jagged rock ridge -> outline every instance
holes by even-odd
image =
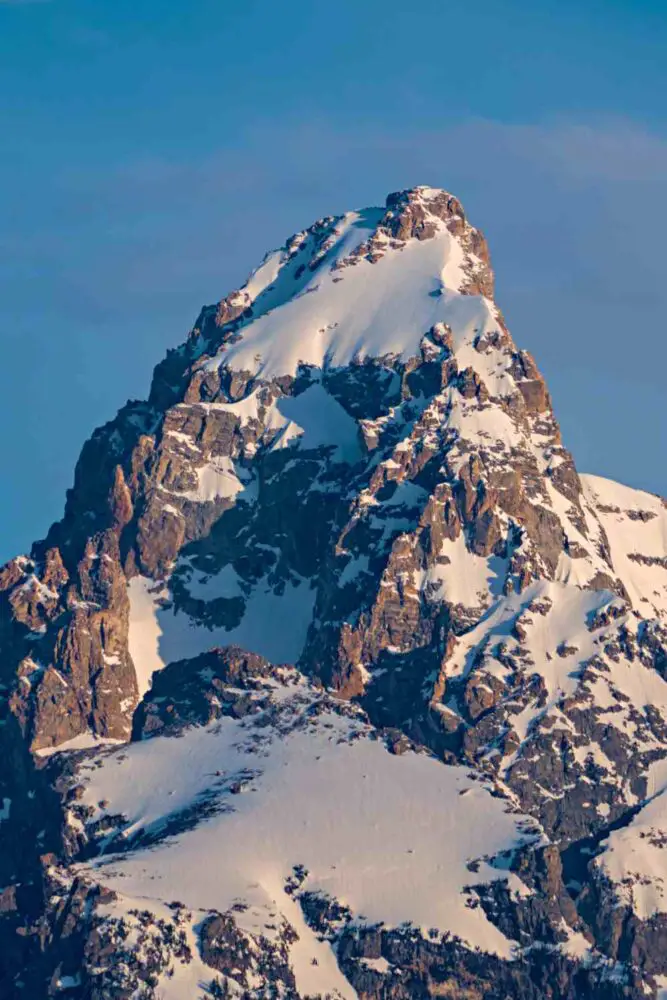
[[[667,509],[662,499],[579,473],[563,443],[544,381],[531,356],[515,346],[495,302],[487,244],[454,197],[431,187],[390,194],[385,207],[321,220],[266,258],[242,289],[203,309],[187,341],[158,365],[147,402],[131,402],[84,446],[63,516],[44,541],[0,570],[4,758],[0,794],[0,991],[4,997],[184,998],[208,996],[479,997],[656,997],[667,984],[663,792],[667,770]]]

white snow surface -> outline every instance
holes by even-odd
[[[528,639],[531,656],[535,661],[532,669],[544,679],[549,698],[548,705],[553,705],[561,696],[573,694],[579,682],[576,668],[580,661],[596,653],[595,635],[586,628],[587,616],[609,603],[611,595],[603,591],[587,591],[553,582],[541,581],[533,584],[521,594],[511,594],[498,600],[477,625],[463,636],[447,664],[448,676],[465,675],[470,667],[470,655],[478,648],[507,638],[519,613],[534,600],[548,600],[552,606],[545,616],[535,614]],[[516,716],[512,719],[514,728],[520,730],[519,735],[523,737],[530,721],[539,712],[536,708],[528,707],[529,715],[523,718]],[[556,649],[564,642],[577,651],[565,657],[556,656]],[[492,672],[505,670],[498,661],[492,660],[487,669]]]
[[[647,920],[656,914],[667,914],[667,799],[664,790],[644,806],[628,826],[612,832],[605,842],[605,849],[601,856],[595,860],[595,864],[614,884],[619,900],[630,906],[640,919]]]
[[[465,332],[472,325],[482,327],[485,316],[495,313],[495,306],[480,297],[459,294],[464,278],[462,267],[464,256],[460,242],[439,219],[432,217],[438,229],[435,237],[421,241],[413,239],[400,248],[390,248],[374,263],[360,258],[352,265],[340,267],[357,245],[370,236],[382,213],[380,209],[346,214],[337,224],[331,247],[323,264],[311,273],[306,266],[303,283],[295,280],[295,264],[308,264],[309,240],[293,261],[281,250],[269,256],[242,289],[254,303],[255,318],[242,327],[240,340],[224,347],[206,366],[214,369],[223,364],[233,369],[249,371],[266,379],[296,373],[300,363],[320,368],[343,366],[365,358],[392,355],[408,358],[417,354],[421,338],[436,322],[447,322],[456,331]]]
[[[315,383],[299,395],[280,398],[274,407],[285,421],[284,428],[274,444],[274,448],[295,444],[304,449],[316,449],[322,447],[334,448],[337,459],[353,463],[361,457],[358,424],[320,383]]]
[[[240,479],[232,459],[227,456],[218,456],[197,469],[198,483],[196,489],[182,492],[172,491],[173,495],[198,503],[210,502],[221,499],[233,499],[245,489],[244,483]]]
[[[462,604],[470,609],[485,604],[489,590],[493,588],[496,578],[494,566],[501,561],[494,557],[482,557],[470,552],[467,547],[462,533],[454,541],[446,540],[439,554],[450,561],[444,564],[437,564],[428,570],[423,572],[418,582],[421,589],[428,588],[432,600],[438,599],[454,605]]]
[[[130,602],[129,631],[129,649],[135,668],[140,697],[149,689],[153,673],[173,661],[193,657],[216,646],[237,644],[276,663],[295,663],[299,658],[313,614],[315,591],[307,580],[288,581],[282,590],[275,589],[265,580],[258,583],[249,593],[241,622],[235,628],[213,627],[199,623],[182,611],[176,611],[169,601],[169,592],[166,586],[140,576],[130,580],[128,591]],[[209,600],[217,596],[235,596],[231,588],[238,583],[229,567],[223,567],[220,580],[215,576],[194,580],[193,595]]]
[[[49,757],[56,753],[96,749],[103,747],[124,744],[123,740],[107,737],[100,737],[90,732],[84,732],[54,747],[45,747],[32,752],[37,756],[43,758]]]
[[[510,641],[516,619],[523,620],[526,636],[523,642],[530,654],[531,670],[543,679],[547,700],[537,699],[529,702],[520,712],[508,718],[521,743],[525,740],[534,722],[547,714],[557,712],[561,700],[577,694],[581,683],[581,664],[601,653],[607,641],[622,623],[631,633],[637,630],[638,622],[631,611],[592,631],[589,624],[591,616],[620,601],[610,592],[587,590],[557,582],[536,581],[521,594],[512,594],[499,598],[477,624],[460,638],[446,666],[448,677],[466,676],[472,667],[474,655],[481,649],[494,647],[497,643]],[[630,663],[622,658],[617,661],[609,658],[586,696],[602,710],[618,711],[619,697],[640,711],[650,704],[667,715],[667,683],[656,670],[646,666],[638,659]],[[496,657],[484,657],[482,664],[483,672],[504,681],[509,670]],[[548,609],[543,613],[529,613],[532,602],[546,602]],[[611,762],[605,758],[598,760],[608,771],[616,771]],[[511,756],[505,762],[505,770],[512,766],[515,758]],[[629,803],[633,801],[631,792],[626,788]],[[626,734],[631,737],[635,734],[631,727]],[[628,776],[619,775],[619,779],[625,783]],[[593,752],[588,745],[584,752]],[[599,747],[592,745],[600,755]]]
[[[128,594],[130,607],[129,618],[128,647],[135,669],[139,699],[150,689],[153,673],[167,665],[160,652],[160,641],[161,631],[157,614],[160,596],[160,588],[147,578],[139,576],[133,578],[128,585]]]
[[[667,618],[667,566],[655,564],[648,565],[629,557],[635,555],[667,558],[667,507],[661,497],[593,475],[581,475],[585,496],[595,508],[608,536],[614,567],[621,578],[635,607],[644,615],[649,615],[651,606],[658,616]],[[645,519],[637,516],[639,512]]]
[[[536,837],[534,824],[529,824],[460,767],[450,767],[429,756],[410,752],[397,756],[389,753],[360,716],[340,716],[328,702],[316,716],[307,711],[320,696],[291,673],[285,688],[276,685],[278,712],[267,726],[262,714],[239,721],[226,718],[205,728],[190,728],[180,739],[158,737],[81,761],[76,779],[85,783],[83,802],[93,808],[93,819],[123,813],[125,843],[141,828],[152,835],[207,796],[219,794],[225,810],[201,820],[195,828],[153,846],[97,859],[82,866],[94,877],[123,895],[161,902],[176,900],[197,911],[223,910],[242,900],[250,908],[237,919],[249,932],[265,934],[275,909],[296,926],[301,938],[294,955],[304,994],[335,986],[343,996],[354,996],[339,983],[324,983],[321,978],[340,977],[332,957],[322,962],[322,946],[304,924],[296,898],[284,894],[285,881],[297,864],[309,870],[304,889],[323,891],[350,907],[356,920],[397,926],[407,921],[426,931],[433,927],[456,934],[471,946],[509,957],[514,944],[489,922],[480,907],[469,908],[467,886],[507,877],[514,892],[528,892],[517,877],[484,861]],[[233,780],[241,780],[244,791],[232,797],[224,791]],[[468,862],[479,860],[479,869],[468,869]]]

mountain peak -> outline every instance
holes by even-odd
[[[197,324],[198,349],[207,355],[217,351],[212,363],[270,378],[295,374],[300,365],[339,367],[370,357],[414,356],[425,331],[439,323],[461,325],[462,318],[481,327],[494,319],[493,278],[485,236],[467,222],[460,202],[447,192],[425,186],[389,194],[385,210],[372,208],[324,218],[289,239],[283,247],[269,254],[241,288],[202,312]]]
[[[190,1000],[202,996],[424,998],[443,994],[530,1000],[548,995],[554,1000],[657,1000],[654,975],[667,976],[667,868],[660,852],[667,839],[667,508],[661,499],[580,473],[563,442],[545,382],[532,356],[516,346],[495,303],[488,248],[453,194],[424,186],[389,194],[385,205],[321,219],[266,256],[241,288],[203,309],[187,341],[157,366],[148,401],[129,403],[84,445],[62,519],[31,552],[0,569],[0,758],[13,764],[0,772],[0,991],[3,997],[128,998]]]
[[[417,185],[412,187],[389,193],[386,198],[385,203],[386,209],[395,209],[399,206],[417,203],[428,206],[433,214],[446,215],[457,215],[464,218],[464,212],[463,207],[455,195],[443,188],[438,188],[427,185]]]
[[[435,188],[424,184],[413,187],[392,192],[387,195],[385,202],[386,210],[399,214],[409,206],[419,205],[423,207],[426,213],[443,221],[453,218],[457,218],[465,221],[465,214],[461,202],[451,193],[441,188]]]

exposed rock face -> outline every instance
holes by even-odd
[[[664,781],[667,747],[667,508],[661,499],[579,473],[561,438],[548,390],[532,356],[516,347],[493,300],[493,276],[485,239],[447,192],[420,187],[390,195],[384,207],[321,220],[266,258],[244,287],[202,311],[189,337],[156,367],[148,402],[130,402],[84,446],[63,516],[44,540],[0,570],[0,744],[0,996],[9,998],[260,996],[596,998],[656,996],[667,924]],[[406,767],[433,789],[452,772],[478,783],[451,791],[456,813],[466,879],[441,890],[458,923],[428,926],[403,903],[395,881],[418,850],[429,866],[429,841],[402,839],[402,805],[367,822],[364,802],[330,823],[367,841],[386,823],[382,906],[360,874],[336,881],[357,851],[334,839],[309,872],[295,827],[273,868],[264,864],[227,898],[232,876],[182,903],[170,896],[158,863],[177,844],[195,844],[219,823],[221,844],[252,842],[251,830],[235,842],[237,817],[298,815],[328,798],[342,767],[360,784],[389,767],[399,788]],[[330,782],[312,780],[308,799],[287,799],[277,814],[268,788],[290,790],[289,774],[311,781],[288,754],[300,743]],[[463,804],[483,791],[499,831],[510,814],[518,825],[473,855],[464,848],[484,822]],[[154,873],[136,896],[98,859],[107,853],[133,886],[138,862]],[[122,769],[132,748],[131,800],[108,777]],[[220,870],[220,857],[197,846],[203,867]],[[426,794],[413,807],[440,823]],[[202,757],[209,738],[221,740],[216,756]],[[268,766],[284,753],[285,776]]]
[[[137,708],[134,718],[133,739],[139,739],[162,732],[178,732],[184,727],[195,724],[205,725],[225,715],[241,718],[268,706],[272,689],[267,681],[276,676],[276,669],[264,658],[247,652],[239,647],[228,647],[224,649],[214,649],[191,660],[176,661],[156,675],[150,691]]]

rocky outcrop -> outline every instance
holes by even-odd
[[[174,662],[156,676],[150,691],[137,708],[134,717],[133,739],[141,739],[156,734],[177,733],[185,726],[206,725],[226,715],[238,718],[265,709],[270,701],[272,686],[267,680],[280,683],[287,672],[276,668],[263,658],[237,647],[228,647],[223,649],[214,649],[194,659]]]

